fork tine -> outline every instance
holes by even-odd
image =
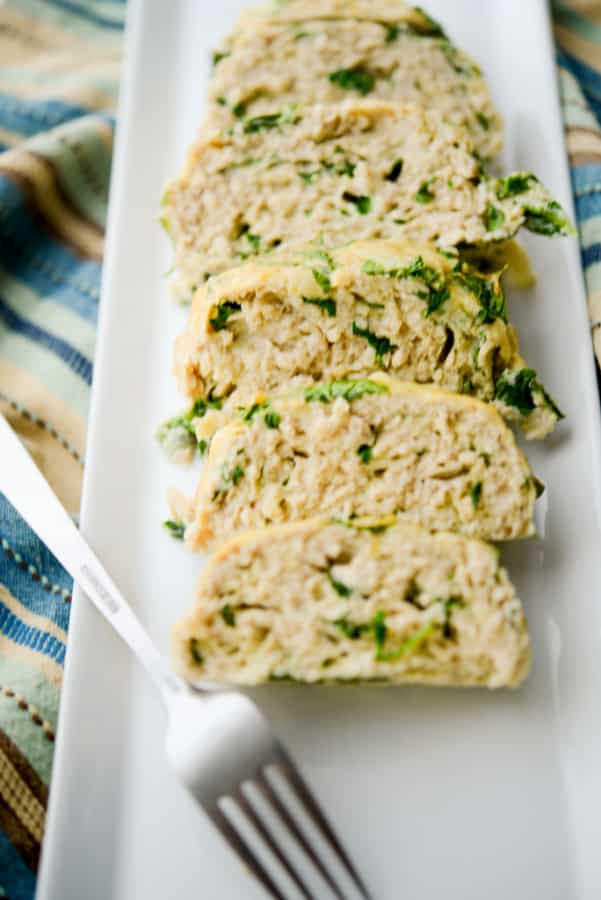
[[[287,900],[261,863],[256,858],[248,845],[231,824],[217,804],[206,812],[223,837],[239,857],[248,867],[259,882],[263,885],[274,900]]]
[[[268,800],[276,810],[281,819],[324,878],[334,893],[338,900],[346,900],[341,892],[339,887],[333,879],[315,850],[307,840],[270,784],[263,772],[258,772],[254,782]]]
[[[231,796],[250,820],[263,839],[288,873],[301,892],[303,896],[307,900],[315,900],[314,896],[309,890],[286,857],[272,836],[270,832],[259,817],[248,800],[243,793],[240,787]]]
[[[308,814],[344,867],[362,896],[363,900],[372,900],[372,896],[335,834],[308,786],[300,774],[292,760],[282,745],[278,743],[274,750],[277,768],[293,788]],[[329,877],[327,882],[331,883]]]

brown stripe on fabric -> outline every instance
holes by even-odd
[[[571,163],[573,167],[590,164],[601,164],[601,150],[597,153],[573,152],[569,154]]]
[[[40,778],[37,773],[11,739],[0,729],[0,748],[10,761],[35,798],[45,807],[48,800],[48,788]]]
[[[102,241],[104,237],[104,232],[98,225],[86,217],[80,208],[75,205],[65,192],[60,181],[60,174],[56,168],[52,160],[28,148],[27,154],[38,161],[38,163],[46,168],[52,180],[59,198],[61,202],[70,213],[74,217],[78,218],[85,227],[95,234],[98,239]]]
[[[53,222],[40,206],[36,199],[36,187],[28,177],[0,161],[0,172],[8,178],[21,189],[28,209],[35,221],[55,240],[67,246],[79,257],[100,262],[102,261],[102,250],[94,251],[88,246],[83,246],[83,242],[78,240],[72,233],[62,229]]]
[[[0,792],[0,825],[28,866],[35,871],[38,865],[48,796],[47,788],[17,747],[4,732],[0,729],[0,786],[4,786],[6,790]],[[13,790],[9,791],[7,786],[12,785]]]

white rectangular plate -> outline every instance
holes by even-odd
[[[576,240],[528,239],[539,281],[535,290],[510,299],[525,353],[569,417],[548,441],[528,448],[533,467],[548,486],[544,538],[509,548],[503,555],[530,617],[534,655],[532,676],[519,692],[273,686],[255,694],[322,800],[378,900],[597,900],[601,893],[601,627],[600,416]],[[184,312],[169,305],[163,273],[170,267],[169,248],[155,221],[162,185],[177,169],[200,122],[211,48],[231,25],[243,1],[139,0],[131,8],[107,251],[82,529],[159,644],[167,650],[170,623],[189,605],[200,563],[162,533],[166,485],[181,477],[161,457],[152,437],[158,421],[181,404],[169,375],[172,337],[183,327]],[[47,836],[37,900],[243,900],[263,896],[176,783],[163,761],[164,717],[150,686],[97,613],[78,594],[74,604]],[[558,103],[551,33],[544,0],[427,0],[428,10],[439,16],[453,37],[481,61],[507,122],[507,166],[535,171],[570,209],[570,188]]]

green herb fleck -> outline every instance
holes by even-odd
[[[277,429],[279,426],[281,421],[281,417],[276,411],[272,410],[265,411],[264,420],[265,424],[267,428],[273,429]]]
[[[367,624],[359,624],[351,623],[345,618],[340,618],[331,623],[341,630],[345,637],[349,638],[351,640],[357,640],[364,634],[370,630],[370,626]]]
[[[202,653],[200,650],[200,646],[198,640],[195,638],[191,638],[189,644],[189,648],[192,659],[196,664],[201,665],[204,663],[204,658]]]
[[[507,321],[504,293],[499,281],[486,278],[472,273],[466,274],[457,272],[455,278],[476,296],[482,308],[477,317],[477,321],[483,324],[490,324],[498,318],[505,322]]]
[[[489,131],[490,127],[490,122],[486,115],[479,111],[475,113],[477,120],[484,131]]]
[[[173,538],[177,540],[183,540],[184,538],[186,527],[184,522],[172,520],[166,520],[163,524],[164,527]]]
[[[220,610],[220,613],[225,623],[230,627],[235,627],[236,623],[235,612],[229,604],[225,604]]]
[[[212,55],[212,62],[213,66],[217,66],[219,62],[231,54],[225,52],[215,51]]]
[[[370,196],[356,195],[350,192],[346,191],[342,195],[344,200],[355,205],[356,208],[360,215],[367,215],[371,210],[372,202]]]
[[[533,481],[535,489],[537,499],[541,497],[544,493],[546,489],[544,483],[535,476],[533,476]]]
[[[232,107],[232,111],[233,115],[237,118],[244,118],[246,111],[246,105],[244,102],[240,102]]]
[[[328,571],[327,576],[330,583],[332,587],[339,596],[344,597],[348,597],[352,595],[353,589],[348,586],[342,582],[336,579],[332,576],[331,571]]]
[[[397,182],[400,175],[401,175],[403,167],[403,160],[399,159],[394,163],[392,167],[388,173],[385,177],[386,180],[392,182]]]
[[[241,310],[241,306],[238,302],[226,301],[217,306],[216,316],[209,318],[209,322],[214,331],[219,331],[225,328],[230,317]]]
[[[312,402],[329,403],[340,397],[350,402],[366,395],[385,393],[389,392],[389,387],[367,379],[362,380],[336,381],[317,385],[304,391],[305,402]]]
[[[303,303],[317,306],[331,317],[335,317],[337,313],[337,309],[336,302],[329,298],[325,299],[317,298],[307,298],[303,297]]]
[[[474,483],[470,491],[470,495],[474,509],[478,508],[481,502],[483,486],[481,481]]]
[[[359,67],[349,69],[340,69],[333,72],[329,75],[329,81],[339,87],[345,90],[355,90],[359,93],[364,96],[371,92],[375,83],[375,78],[373,74],[366,70]]]
[[[419,6],[414,6],[414,10],[422,17],[423,22],[423,26],[419,28],[420,33],[438,37],[445,38],[446,36],[442,26]]]
[[[360,337],[366,340],[375,353],[377,364],[382,364],[384,356],[394,351],[397,347],[386,336],[378,336],[367,328],[362,328],[353,321],[352,330],[353,335]]]
[[[357,449],[357,454],[361,460],[362,464],[370,464],[372,457],[372,446],[365,444],[361,444]]]
[[[284,124],[291,124],[298,120],[293,106],[290,108],[280,113],[263,114],[247,120],[243,127],[244,133],[255,133],[262,130],[272,129]]]
[[[535,370],[524,368],[518,371],[504,372],[497,381],[495,388],[495,397],[504,404],[514,407],[524,416],[528,416],[534,409],[536,405],[533,396],[533,390],[538,387]]]
[[[237,486],[244,476],[245,473],[243,468],[240,465],[236,465],[231,474],[231,480],[234,486]]]
[[[425,204],[429,203],[434,199],[434,195],[430,188],[432,184],[436,181],[436,177],[432,177],[422,182],[415,196],[416,201],[421,204]]]
[[[524,224],[527,229],[535,233],[547,236],[575,234],[575,230],[562,209],[559,203],[552,201],[546,207],[537,209],[526,207]]]
[[[486,227],[488,231],[494,231],[499,229],[505,223],[505,213],[499,208],[489,204],[485,215]]]
[[[516,196],[529,190],[532,184],[539,180],[531,173],[515,173],[503,178],[497,180],[497,185],[496,194],[499,200],[503,200],[510,197]]]
[[[315,280],[318,285],[327,295],[331,290],[331,283],[329,277],[324,273],[316,269],[312,269],[312,274]]]
[[[386,43],[391,43],[397,40],[400,33],[400,28],[396,25],[386,25]]]

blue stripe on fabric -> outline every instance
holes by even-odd
[[[32,900],[35,892],[36,875],[26,864],[16,849],[12,844],[4,832],[0,828],[0,886],[6,887],[7,892],[6,896],[11,900]],[[3,879],[7,879],[7,884],[3,885]]]
[[[601,243],[596,243],[589,247],[582,250],[582,258],[585,269],[595,263],[601,262]]]
[[[43,101],[19,98],[9,95],[0,93],[0,125],[7,130],[28,137],[34,136],[40,132],[46,131],[64,123],[87,115],[89,111],[84,107],[55,100],[49,100]]]
[[[65,10],[76,15],[85,20],[104,27],[116,30],[123,30],[123,22],[110,19],[107,18],[68,0],[44,0],[48,4]]]
[[[572,170],[572,178],[576,193],[593,190],[601,192],[601,165],[598,163],[587,163],[576,166]]]
[[[18,601],[25,605],[34,614],[47,618],[66,632],[69,624],[70,604],[61,593],[57,594],[45,589],[42,582],[34,580],[27,566],[33,566],[36,574],[47,578],[51,587],[57,586],[67,594],[71,595],[73,584],[72,579],[49,550],[44,545],[4,497],[0,493],[0,581]],[[3,539],[15,556],[10,557],[1,543]]]
[[[577,215],[580,222],[585,221],[594,216],[601,214],[601,192],[596,192],[576,198],[576,203]]]
[[[0,175],[0,267],[19,280],[42,298],[52,299],[92,324],[97,322],[101,265],[93,260],[82,259],[50,237],[39,221],[34,220],[25,203],[22,190],[8,177]]]
[[[591,68],[583,62],[567,53],[564,49],[558,52],[558,59],[560,64],[571,72],[579,83],[581,89],[595,114],[598,121],[601,121],[601,77],[598,72]]]
[[[48,332],[44,329],[22,318],[2,300],[0,295],[0,322],[4,322],[7,328],[43,346],[59,358],[77,375],[90,385],[92,380],[92,363],[84,355],[74,348],[66,341]]]
[[[53,635],[34,626],[26,624],[20,619],[6,606],[0,600],[0,632],[12,642],[38,652],[51,659],[60,665],[64,665],[66,648],[64,643],[60,641]]]

